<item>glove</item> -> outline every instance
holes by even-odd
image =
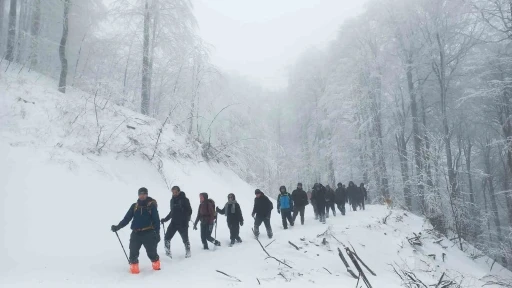
[[[114,225],[111,226],[111,231],[114,232],[118,232],[116,231],[120,230],[118,226]]]
[[[164,218],[163,217],[160,221],[162,224],[166,222]]]
[[[255,218],[256,213],[253,213],[252,216],[252,218]]]
[[[197,225],[196,224],[193,226],[193,230],[197,230]]]
[[[240,226],[243,226],[243,223],[245,222],[241,221],[240,224]]]

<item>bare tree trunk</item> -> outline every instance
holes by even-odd
[[[3,49],[4,45],[3,28],[3,24],[5,19],[5,0],[0,0],[0,53]]]
[[[18,54],[17,52],[16,62],[22,63],[23,61],[22,57],[25,51],[26,34],[28,33],[29,11],[29,5],[27,4],[27,0],[20,0],[20,15],[18,18],[18,27],[17,44],[17,48]]]
[[[407,145],[405,138],[404,131],[402,130],[396,136],[396,140],[397,146],[400,162],[400,166],[403,185],[403,190],[405,202],[407,208],[412,211],[412,198],[409,180],[408,160]]]
[[[143,53],[142,74],[141,109],[141,113],[145,115],[149,115],[150,96],[149,93],[149,47],[149,41],[150,35],[149,37],[150,30],[149,32],[150,20],[150,14],[148,0],[146,0],[145,5],[144,18]]]
[[[30,55],[30,67],[33,68],[38,65],[38,49],[40,29],[41,19],[41,0],[34,0],[33,6],[34,5],[32,17],[31,36],[31,40]]]
[[[14,59],[14,49],[16,32],[16,28],[17,6],[17,0],[10,0],[9,21],[8,26],[8,30],[7,47],[5,59],[11,63]]]
[[[61,93],[66,93],[66,82],[67,78],[68,66],[66,55],[66,46],[68,35],[69,13],[70,8],[71,4],[71,0],[64,0],[63,28],[62,37],[60,42],[59,51],[59,55],[61,63],[61,70],[58,89]]]
[[[473,184],[471,168],[472,144],[473,145],[471,138],[468,135],[466,144],[463,147],[465,158],[466,169],[468,177],[468,183],[470,196],[471,210],[471,215],[475,215],[475,205],[476,205],[475,201]]]
[[[151,100],[152,90],[153,67],[156,42],[156,33],[158,25],[159,18],[158,7],[158,0],[153,0],[152,7],[153,18],[152,33],[150,49],[148,73],[148,95]]]

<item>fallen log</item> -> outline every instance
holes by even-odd
[[[340,248],[338,248],[339,256],[344,264],[346,268],[348,273],[354,278],[356,279],[358,278],[355,274],[350,267],[343,254]]]

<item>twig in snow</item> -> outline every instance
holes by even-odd
[[[387,224],[387,220],[389,217],[390,215],[391,217],[392,211],[391,209],[388,214],[388,215],[383,218],[383,224]]]
[[[237,282],[242,282],[241,280],[224,272],[217,270],[215,271],[226,276],[230,278],[239,281]]]
[[[372,287],[369,281],[363,271],[353,254],[348,247],[346,248],[345,249],[347,254],[353,263],[363,280],[363,281],[368,288],[372,288]]]
[[[264,247],[266,248],[272,244],[275,240],[276,239],[273,240],[268,244]]]
[[[435,261],[436,259],[436,255],[434,254],[430,254],[426,256],[433,258]]]
[[[323,269],[325,269],[328,273],[332,275],[332,274],[327,268],[323,267]]]
[[[444,253],[442,253],[442,259],[444,263],[445,261],[446,254]]]
[[[373,276],[377,276],[376,273],[373,272],[361,259],[356,252],[354,248],[350,242],[349,241],[349,245],[353,248],[352,249],[354,255],[357,259]]]
[[[260,239],[256,238],[257,241],[260,245],[262,249],[267,255],[268,257],[266,258],[271,258],[284,265],[288,267],[289,268],[293,269],[294,268],[284,262],[270,255],[262,244],[259,240]],[[253,228],[253,232],[254,234],[254,230]]]
[[[287,282],[291,281],[283,275],[285,274],[283,274],[282,272],[278,274],[278,275],[282,276],[285,280]]]
[[[351,269],[342,252],[340,248],[338,248],[338,254],[344,264],[346,268],[348,273],[354,278],[356,279],[358,278]]]
[[[296,250],[300,250],[300,248],[290,241],[288,241],[289,244],[293,246]]]
[[[442,281],[445,274],[445,273],[444,271],[438,282],[436,286],[434,287],[437,288],[438,288]]]
[[[259,285],[261,285],[260,280],[257,278],[256,278],[258,282]]]
[[[490,268],[490,271],[492,271],[493,267],[496,262],[496,260],[495,258]]]

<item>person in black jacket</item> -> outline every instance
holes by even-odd
[[[161,219],[161,223],[164,223],[170,220],[171,221],[164,237],[164,242],[166,255],[172,258],[170,247],[171,240],[177,231],[179,233],[182,239],[186,249],[186,258],[189,258],[191,255],[190,248],[190,244],[188,234],[189,222],[192,214],[192,210],[189,199],[186,196],[184,192],[180,190],[179,186],[175,186],[171,188],[172,193],[172,197],[170,201],[170,212],[165,218]]]
[[[310,200],[313,207],[314,212],[315,216],[315,220],[318,220],[319,218],[318,208],[316,202],[316,195],[319,185],[318,183],[315,183],[311,191],[311,195]]]
[[[294,205],[293,218],[293,222],[295,222],[298,215],[300,213],[301,220],[301,224],[304,225],[304,218],[305,206],[309,205],[308,197],[307,193],[302,189],[302,183],[298,183],[297,185],[297,189],[292,192],[292,198]]]
[[[325,217],[326,205],[326,201],[325,197],[326,191],[325,187],[321,184],[315,184],[315,186],[313,189],[312,196],[311,200],[315,202],[317,207],[318,219],[319,217],[320,222],[325,223],[326,223]]]
[[[357,211],[357,207],[359,203],[359,188],[351,181],[350,180],[349,185],[347,188],[347,193],[349,201],[349,205],[351,205],[353,209],[353,211]]]
[[[332,210],[333,216],[336,216],[335,203],[335,195],[334,190],[329,186],[331,185],[328,185],[324,188],[326,188],[326,197],[325,195],[326,201],[326,218],[329,218],[329,210]]]
[[[255,220],[253,233],[257,238],[259,235],[259,228],[263,221],[266,228],[268,237],[272,239],[273,235],[272,230],[270,222],[271,212],[273,209],[273,204],[265,194],[260,190],[256,188],[255,193],[256,197],[255,198],[254,207],[252,212],[252,216]]]
[[[342,215],[345,215],[345,203],[347,202],[347,198],[346,191],[341,182],[337,184],[338,187],[335,192],[335,202]]]
[[[360,193],[359,197],[360,197],[359,205],[364,211],[365,209],[365,202],[367,199],[367,191],[364,185],[364,183],[361,183],[359,189],[359,193]]]
[[[141,246],[144,245],[148,256],[152,263],[153,270],[160,270],[160,265],[159,256],[157,253],[157,246],[160,241],[159,226],[158,220],[159,218],[156,200],[148,196],[148,190],[143,187],[138,190],[138,198],[137,202],[131,205],[124,218],[120,221],[118,225],[112,225],[110,229],[114,232],[117,232],[131,222],[131,226],[132,232],[130,236],[130,241],[129,248],[130,252],[129,261],[131,273],[138,274],[140,270],[139,271],[138,259]]]
[[[231,241],[230,246],[234,245],[236,240],[239,243],[243,242],[239,235],[240,226],[243,226],[244,221],[240,206],[237,202],[234,194],[230,193],[228,196],[228,201],[225,205],[224,208],[220,209],[216,206],[216,210],[219,214],[227,216],[227,221],[228,227],[230,231],[230,239]]]

